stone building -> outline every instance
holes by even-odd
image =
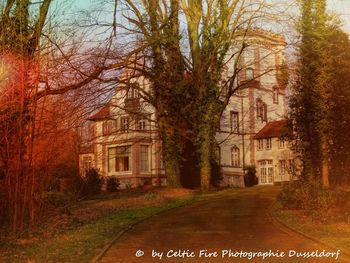
[[[281,130],[285,124],[283,120],[287,114],[286,95],[286,88],[282,76],[281,69],[285,62],[284,51],[286,43],[282,37],[262,31],[256,31],[246,39],[248,45],[240,61],[237,85],[237,92],[231,98],[221,119],[220,128],[216,136],[219,145],[218,149],[221,169],[223,176],[222,185],[244,187],[244,175],[246,166],[255,166],[259,180],[259,184],[272,184],[278,182],[287,181],[291,179],[288,172],[292,167],[294,156],[287,143],[283,141]],[[118,84],[115,94],[109,102],[94,115],[89,118],[94,136],[89,150],[81,153],[80,158],[80,166],[82,171],[88,167],[95,167],[105,176],[115,176],[120,180],[122,188],[135,187],[146,184],[159,185],[166,185],[166,177],[161,159],[161,143],[158,136],[155,114],[152,108],[143,100],[138,91],[141,88],[149,91],[149,85],[146,79],[141,78],[131,79],[125,74],[125,79],[130,79],[128,85]],[[235,70],[234,62],[228,62],[223,77],[224,82]]]

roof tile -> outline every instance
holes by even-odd
[[[258,139],[275,137],[279,137],[283,136],[286,132],[287,126],[287,121],[285,120],[279,120],[281,121],[268,122],[254,137],[254,139]]]

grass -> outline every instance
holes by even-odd
[[[126,209],[112,212],[108,215],[99,219],[94,222],[86,224],[71,231],[59,235],[51,239],[42,239],[30,244],[19,244],[14,240],[0,240],[0,262],[89,262],[94,256],[98,254],[105,245],[120,231],[137,222],[156,214],[169,209],[185,205],[199,199],[199,198],[192,196],[186,198],[174,199],[158,205],[154,205],[142,208]]]
[[[15,238],[6,238],[0,236],[0,262],[29,262],[33,263],[44,262],[88,262],[101,251],[103,247],[107,244],[121,231],[126,229],[131,225],[158,213],[195,202],[209,199],[222,198],[236,191],[235,189],[209,192],[204,194],[194,193],[190,196],[167,199],[159,204],[146,205],[142,208],[125,208],[113,211],[95,220],[82,224],[78,223],[69,230],[61,232],[53,237],[46,237],[39,235],[32,237],[29,241],[20,242]],[[145,200],[150,200],[157,199],[157,195],[153,193],[145,193],[143,196]],[[120,199],[120,196],[115,196],[116,199]],[[97,199],[91,203],[99,202]]]
[[[350,223],[322,223],[313,221],[310,217],[304,215],[302,211],[292,210],[284,210],[280,204],[276,203],[272,210],[273,216],[280,221],[291,228],[297,231],[331,246],[349,254],[350,254]]]

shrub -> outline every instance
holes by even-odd
[[[130,190],[133,186],[131,182],[129,181],[128,180],[125,184],[125,189]]]
[[[53,177],[49,178],[49,179],[47,183],[46,190],[50,192],[60,191],[60,179],[57,177]]]
[[[254,185],[258,184],[258,179],[256,175],[256,170],[254,165],[250,165],[252,166],[248,166],[244,167],[245,174],[244,177],[245,186],[248,187],[254,186]]]
[[[112,192],[117,192],[120,185],[120,183],[118,179],[114,177],[109,177],[107,178],[106,187],[107,191]]]
[[[146,193],[144,196],[145,200],[153,200],[157,198],[159,196],[157,194],[153,192],[148,192],[150,193]]]
[[[51,192],[58,191],[67,192],[71,192],[76,193],[80,191],[82,182],[80,177],[78,168],[74,165],[64,164],[59,164],[54,166],[52,172],[50,172],[50,176],[48,179],[46,187],[47,191]]]
[[[73,195],[70,193],[65,193],[57,191],[50,191],[42,193],[42,197],[43,201],[49,206],[60,207],[64,206],[70,203],[75,200],[74,195]]]
[[[5,199],[6,201],[5,192],[5,188],[4,183],[3,185],[1,179],[0,182],[0,226],[3,220],[4,222],[4,220],[6,216],[6,208]]]
[[[90,168],[92,169],[87,170],[84,177],[82,177],[81,182],[81,186],[80,195],[84,197],[91,197],[91,196],[99,194],[101,190],[101,188],[103,181],[102,177],[96,169]]]
[[[223,178],[221,168],[218,161],[214,159],[212,159],[211,162],[211,172],[210,183],[211,185],[216,187],[220,186],[221,182]]]
[[[327,221],[336,219],[340,217],[343,217],[346,212],[347,207],[341,204],[344,203],[344,194],[336,189],[327,188],[323,188],[321,184],[316,182],[296,181],[284,186],[284,187],[278,197],[279,201],[285,209],[298,209],[302,210],[307,214],[312,217],[312,219],[320,221]],[[342,211],[334,212],[341,207]]]

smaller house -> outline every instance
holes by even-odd
[[[298,173],[297,167],[299,167],[295,155],[291,149],[291,141],[286,140],[287,122],[286,120],[281,120],[277,121],[269,122],[253,137],[256,142],[256,160],[257,174],[260,185],[271,184],[280,184],[288,181],[295,180]]]

